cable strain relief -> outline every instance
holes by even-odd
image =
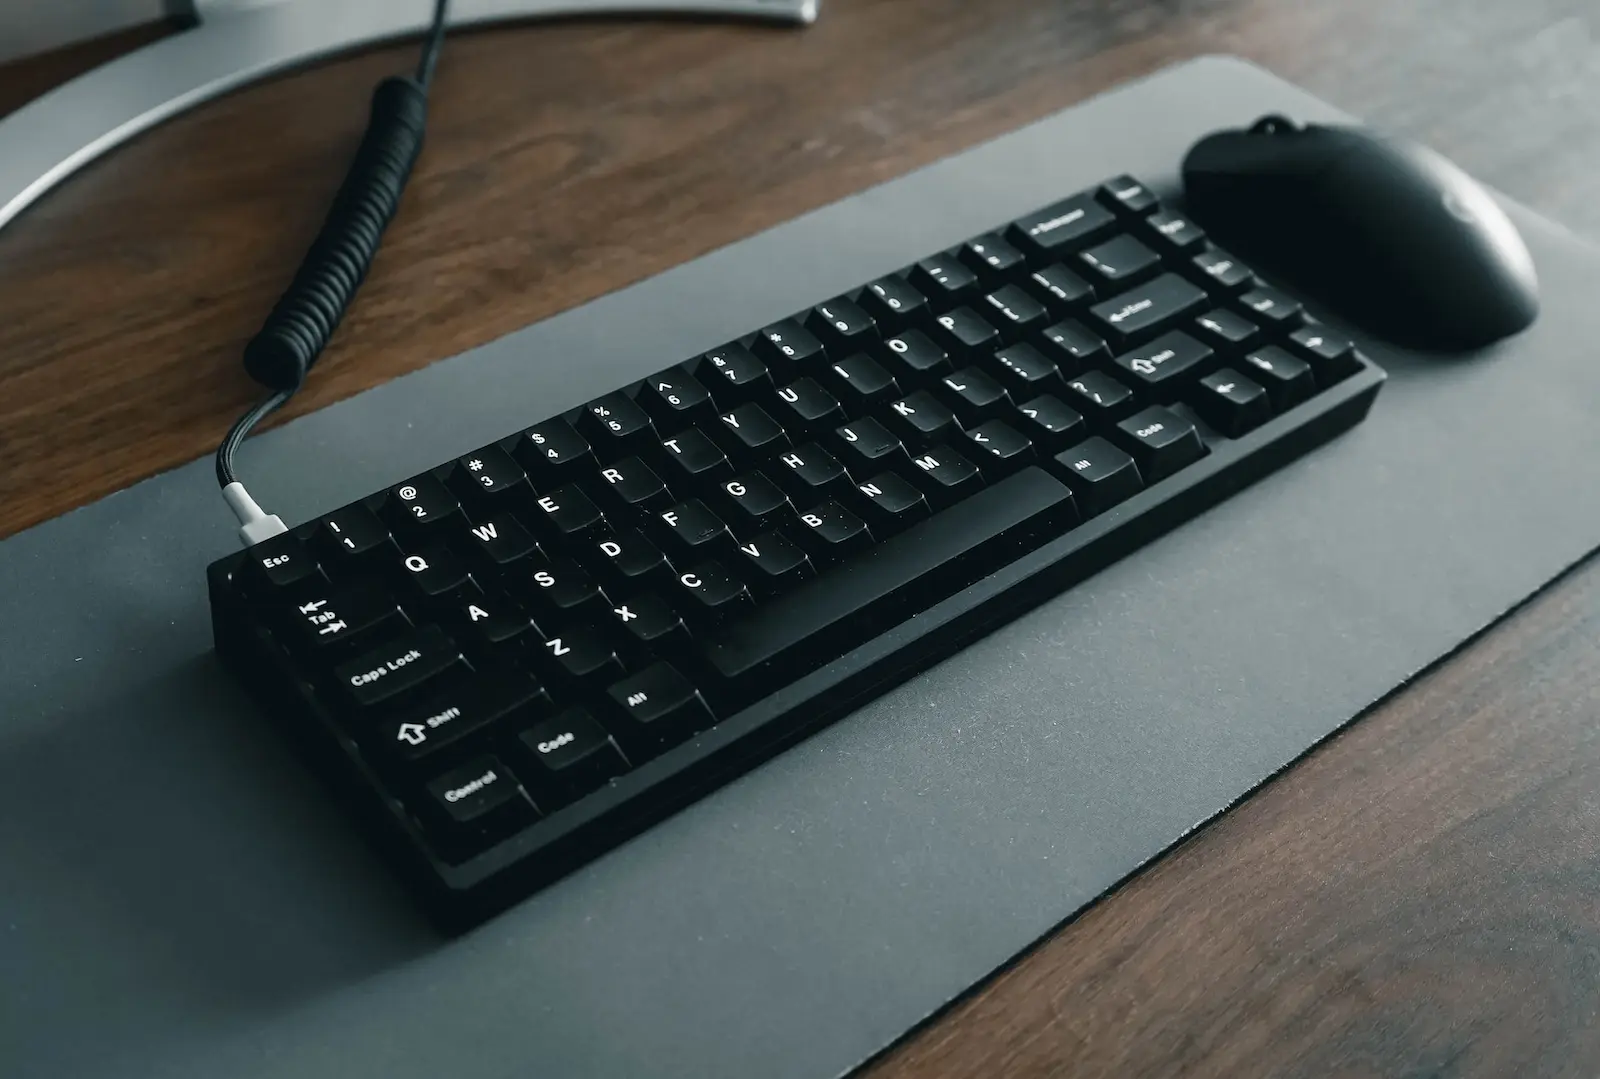
[[[222,495],[240,523],[239,536],[242,545],[249,547],[264,540],[288,531],[280,517],[266,513],[252,497],[242,483],[235,481],[222,489]]]

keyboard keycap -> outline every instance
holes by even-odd
[[[605,518],[593,501],[577,486],[569,484],[538,498],[532,515],[535,536],[542,541],[549,540],[570,545],[583,543],[605,525]]]
[[[783,427],[777,422],[758,404],[749,402],[720,415],[714,429],[730,456],[734,459],[771,456],[789,445],[790,440]]]
[[[641,743],[658,747],[674,743],[695,732],[711,726],[714,721],[711,711],[693,684],[668,663],[660,662],[610,686],[607,693],[614,705],[614,712],[625,725],[630,743]]]
[[[810,504],[818,499],[827,497],[849,486],[851,482],[849,475],[833,456],[816,443],[809,443],[780,455],[774,471],[799,504]]]
[[[600,631],[591,627],[579,625],[560,630],[539,642],[535,650],[542,662],[542,669],[568,685],[579,682],[604,683],[620,675],[624,669],[615,648]]]
[[[913,444],[920,444],[935,439],[956,429],[955,415],[952,411],[927,391],[919,391],[891,405],[888,417]]]
[[[485,842],[535,817],[536,811],[512,775],[496,757],[483,756],[441,775],[425,786],[436,817],[444,830],[439,837],[441,855],[454,860],[462,860]]]
[[[398,712],[385,714],[373,731],[374,744],[406,761],[422,760],[443,748],[491,725],[536,718],[538,708],[549,706],[549,698],[531,678],[516,672],[484,672],[472,680],[434,696],[418,706]]]
[[[1231,354],[1252,347],[1259,342],[1262,336],[1261,327],[1228,308],[1217,308],[1198,317],[1195,321],[1196,333],[1211,344]]]
[[[431,529],[446,521],[460,521],[460,502],[439,479],[430,473],[425,473],[390,489],[390,500],[385,504],[391,521],[397,528],[420,532]]]
[[[698,622],[714,621],[734,614],[749,606],[751,599],[747,586],[728,571],[719,561],[707,560],[678,575],[681,596],[686,594],[690,601],[685,607],[684,614]]]
[[[1226,251],[1213,247],[1208,247],[1190,261],[1203,275],[1208,287],[1230,294],[1235,294],[1248,288],[1255,284],[1255,276],[1250,269]]]
[[[1325,328],[1319,325],[1307,325],[1295,330],[1289,337],[1289,348],[1312,366],[1319,388],[1326,388],[1359,370],[1361,364],[1355,357],[1352,343],[1329,333]]]
[[[1093,325],[1111,340],[1124,347],[1157,334],[1173,326],[1182,319],[1209,304],[1206,294],[1194,284],[1175,274],[1167,273],[1110,299],[1094,305],[1089,310]]]
[[[1094,299],[1095,291],[1082,277],[1058,263],[1043,268],[1028,275],[1034,292],[1059,309],[1063,307],[1076,308]]]
[[[865,354],[856,354],[842,361],[829,365],[828,371],[833,387],[846,404],[846,411],[854,412],[885,402],[900,395],[896,381],[882,366]]]
[[[664,482],[638,457],[629,457],[600,470],[601,489],[610,495],[610,508],[624,515],[637,517],[656,512],[671,503],[672,497]]]
[[[1153,389],[1163,389],[1192,380],[1205,372],[1214,358],[1213,349],[1180,332],[1171,332],[1142,347],[1118,356],[1113,362],[1120,371],[1135,383]]]
[[[598,560],[613,587],[612,595],[628,595],[659,584],[665,584],[672,573],[672,568],[662,551],[637,530],[628,529],[602,539],[595,545],[602,558]]]
[[[1089,366],[1109,358],[1109,351],[1105,341],[1076,321],[1068,319],[1045,329],[1039,344],[1041,354],[1065,376],[1072,376]]]
[[[723,450],[719,447],[699,429],[691,428],[663,441],[660,457],[668,462],[666,482],[670,485],[687,484],[695,489],[724,480],[732,471],[732,466]]]
[[[1128,387],[1111,376],[1092,369],[1067,382],[1068,396],[1075,408],[1089,420],[1091,426],[1100,428],[1131,413],[1137,407],[1134,395]]]
[[[914,456],[913,463],[920,472],[923,489],[936,508],[942,508],[971,495],[985,485],[981,473],[968,459],[947,445],[938,445]]]
[[[290,646],[312,655],[344,647],[352,640],[368,634],[382,635],[396,633],[409,626],[397,603],[387,592],[369,582],[339,591],[324,590],[323,594],[286,604],[281,618],[289,628]]]
[[[450,482],[458,496],[477,512],[497,510],[531,498],[532,491],[522,467],[507,453],[498,446],[491,445],[459,458],[450,477]]]
[[[1171,211],[1163,211],[1151,215],[1145,220],[1153,240],[1173,252],[1188,252],[1199,248],[1205,243],[1206,233],[1186,217]]]
[[[978,274],[991,280],[1008,278],[1020,272],[1024,267],[1026,259],[1022,252],[998,235],[991,233],[974,238],[962,247],[960,256],[967,265]]]
[[[1049,321],[1048,312],[1042,304],[1022,288],[1008,284],[984,297],[989,315],[1010,339],[1015,340],[1040,329]]]
[[[334,669],[333,681],[358,708],[369,708],[417,689],[464,665],[460,649],[438,626],[424,626],[396,638]]]
[[[436,599],[443,601],[450,599],[457,591],[473,583],[467,565],[450,549],[442,545],[431,545],[399,559],[403,579],[414,596],[427,600]]]
[[[482,524],[468,526],[467,532],[470,537],[471,557],[475,563],[489,567],[497,572],[502,572],[524,558],[540,553],[536,542],[515,517],[502,513],[485,520]]]
[[[1195,408],[1208,423],[1228,438],[1239,438],[1272,417],[1272,407],[1264,388],[1231,368],[1225,368],[1200,380],[1198,389],[1192,398]]]
[[[722,485],[723,503],[728,512],[727,519],[736,535],[750,535],[791,519],[792,506],[788,495],[762,472],[747,472]]]
[[[948,353],[919,330],[911,330],[885,340],[885,344],[891,366],[896,374],[907,376],[914,380],[924,377],[934,377],[951,367]]]
[[[575,477],[588,474],[594,466],[594,457],[589,442],[563,419],[552,419],[527,430],[518,442],[517,455],[540,491],[569,482]]]
[[[704,422],[714,413],[715,407],[710,394],[702,383],[681,367],[673,367],[647,379],[641,388],[638,402],[666,431],[680,431],[691,425]]]
[[[1086,516],[1097,515],[1140,492],[1144,485],[1131,456],[1102,438],[1093,437],[1054,458],[1077,497],[1079,505]]]
[[[593,436],[592,443],[604,447],[602,456],[608,459],[624,454],[636,452],[656,442],[656,434],[650,417],[641,405],[625,393],[617,392],[602,397],[585,406],[583,411]]]
[[[829,499],[799,514],[800,527],[797,531],[799,540],[817,562],[826,563],[837,561],[867,548],[873,543],[873,537],[867,525],[837,500]]]
[[[586,709],[575,706],[518,734],[518,742],[532,764],[524,773],[535,790],[541,803],[552,809],[569,802],[602,786],[609,780],[626,772],[630,764],[610,734]]]
[[[1127,217],[1137,218],[1158,208],[1159,204],[1154,194],[1141,183],[1132,177],[1125,174],[1108,181],[1098,189],[1097,196],[1102,204]]]
[[[1033,457],[1033,447],[1030,441],[1004,420],[992,420],[968,431],[968,437],[978,452],[979,467],[992,476],[1003,475],[1032,462]]]
[[[828,572],[746,616],[725,624],[706,640],[705,659],[722,676],[751,685],[767,671],[778,682],[785,683],[841,653],[865,628],[923,608],[994,570],[998,551],[1006,558],[1039,538],[1057,535],[1077,522],[1069,488],[1038,468],[1029,468],[874,547],[868,556]]]
[[[1014,399],[1026,399],[1041,393],[1061,388],[1062,382],[1058,369],[1033,345],[1022,343],[996,352],[990,368]]]
[[[691,561],[723,553],[724,548],[731,545],[732,539],[725,521],[714,513],[700,499],[691,499],[661,513],[660,518],[672,547],[675,561],[686,557]]]
[[[883,472],[857,486],[861,496],[855,500],[866,516],[866,524],[875,537],[885,536],[901,530],[928,516],[932,511],[925,495],[895,472]]]
[[[440,611],[441,620],[449,622],[459,642],[464,643],[469,653],[477,657],[498,657],[522,643],[522,638],[534,628],[527,613],[505,596],[499,593],[470,595]]]
[[[1112,214],[1088,194],[1072,197],[1019,220],[1009,229],[1009,234],[1033,259],[1057,258],[1060,252],[1085,246],[1106,236],[1118,226]]]
[[[1277,346],[1268,346],[1244,356],[1244,367],[1251,377],[1266,389],[1275,411],[1283,411],[1311,397],[1316,389],[1311,369],[1306,363]]]
[[[1079,253],[1078,257],[1092,276],[1096,276],[1114,288],[1128,287],[1155,274],[1160,268],[1160,256],[1131,235],[1124,234]]]
[[[739,545],[740,552],[749,560],[748,564],[751,571],[747,576],[758,595],[774,595],[787,589],[814,574],[809,558],[804,551],[778,531],[769,531]]]
[[[1044,448],[1053,449],[1080,441],[1088,435],[1087,426],[1081,414],[1068,406],[1055,396],[1044,395],[1024,402],[1017,410],[1021,418],[1019,426],[1030,440]]]
[[[323,518],[316,534],[317,546],[335,573],[342,567],[357,568],[395,550],[389,528],[363,504],[357,503],[345,507]]]
[[[1010,400],[1004,387],[980,369],[969,366],[941,380],[944,399],[952,405],[964,427],[1004,413],[1010,408]]]
[[[778,390],[779,403],[776,407],[778,422],[787,428],[802,432],[836,426],[844,417],[839,401],[813,379],[806,377]]]
[[[742,345],[734,344],[707,353],[703,356],[699,371],[700,375],[711,383],[711,393],[714,398],[727,404],[748,400],[755,396],[769,394],[773,388],[773,381],[769,369],[752,353]]]
[[[614,606],[612,612],[619,624],[640,645],[657,655],[677,653],[689,644],[688,632],[679,613],[656,593],[644,593]]]
[[[866,417],[841,426],[835,430],[832,445],[833,451],[844,467],[855,475],[868,474],[889,466],[909,462],[902,441],[875,419]]]
[[[978,294],[978,277],[955,256],[945,255],[920,261],[913,269],[910,279],[913,286],[929,299],[932,307],[940,309],[971,299]]]
[[[926,319],[929,313],[928,300],[904,278],[891,275],[870,283],[863,291],[859,302],[864,311],[886,332],[893,332]]]
[[[1002,344],[1001,335],[991,324],[968,308],[962,307],[937,318],[933,331],[934,342],[958,364],[967,358],[990,353]]]
[[[1165,408],[1157,406],[1148,408],[1118,424],[1114,431],[1122,446],[1130,451],[1137,463],[1142,480],[1147,484],[1153,484],[1204,457],[1207,451],[1193,423]]]
[[[827,357],[824,345],[815,335],[794,320],[785,320],[762,329],[757,336],[754,348],[756,355],[770,366],[789,375],[815,370]]]
[[[875,321],[853,301],[841,297],[813,309],[807,319],[807,327],[837,355],[846,355],[869,348],[880,339],[881,333]]]
[[[1270,328],[1287,329],[1300,325],[1304,318],[1304,310],[1300,302],[1276,289],[1263,286],[1244,293],[1237,300],[1248,316]]]
[[[519,568],[519,576],[507,582],[509,588],[524,595],[539,608],[536,617],[542,620],[548,618],[554,623],[564,623],[580,619],[599,610],[607,601],[601,589],[591,576],[571,559],[559,558],[553,560],[533,559]]]
[[[326,580],[318,563],[304,543],[292,533],[286,532],[253,545],[248,554],[246,584],[249,589],[264,598],[277,598],[295,595],[307,589],[315,590],[325,585]]]

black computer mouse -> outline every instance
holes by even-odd
[[[1195,146],[1183,162],[1183,176],[1189,213],[1221,242],[1264,273],[1296,284],[1354,323],[1396,344],[1432,351],[1458,351],[1480,347],[1526,329],[1538,314],[1538,284],[1532,257],[1514,225],[1485,190],[1456,166],[1429,149],[1351,127],[1296,124],[1274,115],[1249,128],[1210,135]]]

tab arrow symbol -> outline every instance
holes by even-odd
[[[325,625],[319,630],[319,635],[324,635],[335,634],[344,630],[347,628],[347,624],[340,621],[336,621]]]
[[[301,606],[299,608],[300,613],[308,615],[318,610],[328,602],[324,599],[320,599]]]

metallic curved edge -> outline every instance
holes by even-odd
[[[200,25],[107,64],[44,95],[0,121],[0,230],[48,191],[88,163],[164,120],[248,83],[301,64],[378,41],[420,33],[429,25],[430,0],[357,0],[332,4],[324,0],[293,0],[286,3],[205,14]],[[816,19],[820,0],[456,0],[451,27],[533,18],[609,14],[681,14],[754,18],[805,24]]]

